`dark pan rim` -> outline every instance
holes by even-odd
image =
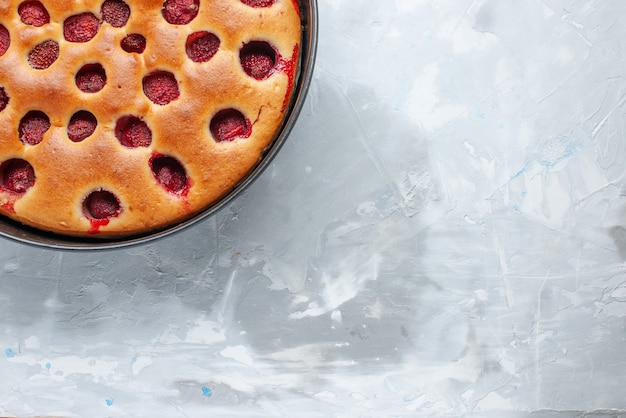
[[[152,242],[185,230],[215,214],[251,185],[270,164],[289,136],[296,122],[304,104],[312,78],[317,51],[318,21],[317,0],[299,0],[302,23],[302,35],[300,65],[300,73],[294,88],[294,95],[289,112],[278,132],[277,137],[265,151],[260,161],[252,171],[243,179],[226,195],[214,204],[189,218],[172,226],[142,234],[133,236],[102,238],[87,238],[58,235],[26,226],[4,217],[0,218],[0,236],[15,241],[33,246],[59,250],[104,250],[118,249]]]

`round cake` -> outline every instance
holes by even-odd
[[[275,138],[288,111],[298,66],[301,25],[298,0],[8,0],[0,2],[0,214],[23,224],[53,233],[75,236],[117,237],[141,234],[175,224],[211,206],[231,190],[257,165],[264,151]]]

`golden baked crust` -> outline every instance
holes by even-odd
[[[10,37],[9,47],[0,57],[0,85],[9,99],[0,116],[0,213],[29,226],[66,235],[110,237],[142,233],[178,222],[209,206],[233,188],[258,162],[263,151],[274,138],[287,110],[295,75],[301,32],[301,24],[296,0],[275,0],[270,6],[253,7],[240,0],[199,0],[197,14],[188,24],[173,24],[165,21],[163,0],[124,0],[131,17],[119,28],[103,19],[103,0],[39,0],[49,15],[49,22],[39,26],[25,23],[18,9],[24,1],[0,1],[0,25],[7,29]],[[239,59],[242,46],[259,41],[270,44],[276,52],[275,65],[268,78],[258,80],[246,73]],[[218,143],[209,127],[218,111],[235,108],[248,120],[250,132]],[[144,91],[145,77],[153,73],[174,75],[180,96],[161,104],[156,103]],[[99,20],[96,36],[84,42],[67,41],[63,25],[70,17],[89,12]],[[170,190],[156,178],[152,166],[160,156],[170,157],[184,168],[186,183],[183,189]],[[152,135],[150,144],[131,147],[121,144],[116,128],[126,117],[134,117],[146,123]],[[207,62],[195,62],[189,57],[186,46],[191,34],[209,31],[219,39],[219,49]],[[19,126],[25,115],[33,111],[43,112],[49,119],[50,126],[39,143],[32,145],[24,142]],[[93,215],[84,202],[90,193],[101,190],[111,192],[119,203],[119,210],[111,216]],[[97,63],[106,71],[106,84],[101,90],[91,93],[79,90],[75,76],[82,67],[93,68]],[[68,138],[68,125],[73,115],[81,111],[89,111],[98,122],[94,132],[77,143]],[[25,190],[13,190],[5,161],[25,160],[33,168],[35,179]],[[37,45],[50,40],[58,43],[58,58],[46,68],[35,68],[38,61],[29,55]],[[144,52],[127,52],[120,46],[128,34],[141,34],[146,40]],[[194,0],[171,0],[186,3]],[[117,4],[122,0],[106,0]]]

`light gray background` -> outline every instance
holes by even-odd
[[[4,239],[0,243],[0,415],[127,416],[201,417],[206,416],[426,416],[529,417],[626,416],[626,229],[625,148],[626,2],[615,0],[397,0],[375,1],[319,0],[320,32],[317,68],[301,118],[279,156],[253,186],[214,217],[180,234],[143,246],[107,252],[60,252],[33,248]]]

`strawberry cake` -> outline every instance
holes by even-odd
[[[288,112],[297,71],[302,28],[297,0],[20,0],[0,2],[0,214],[30,227],[68,236],[115,237],[137,235],[176,224],[211,206],[234,188],[259,163],[264,151],[274,140]]]

